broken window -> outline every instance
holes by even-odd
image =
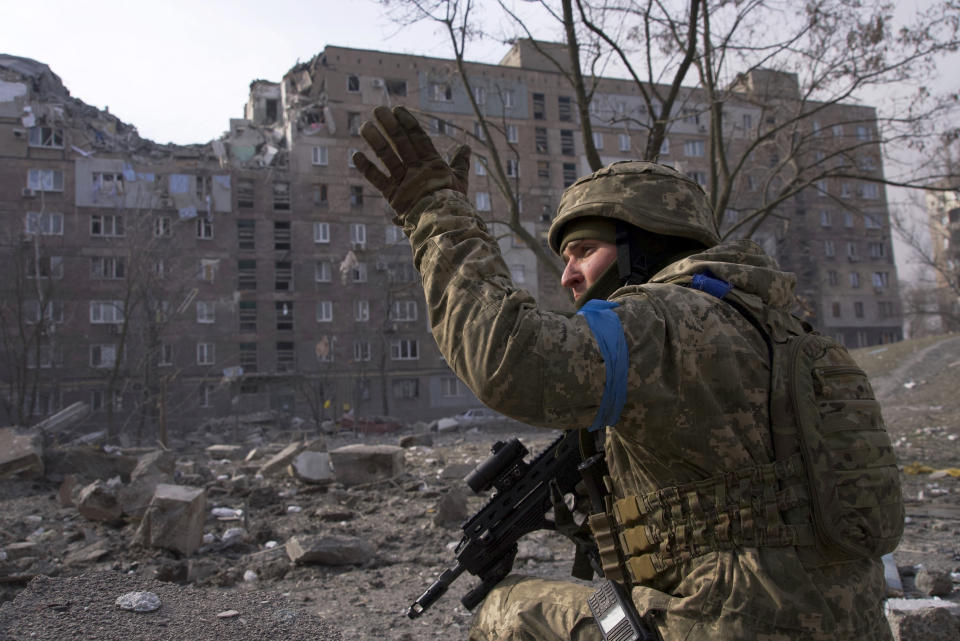
[[[28,188],[37,191],[63,191],[64,179],[63,171],[59,170],[45,169],[30,169],[28,173]]]
[[[213,238],[213,222],[205,217],[201,217],[196,220],[197,234],[197,239],[206,239],[208,240]]]
[[[202,202],[206,202],[207,198],[212,195],[212,176],[196,176],[196,186],[195,184],[197,198]]]
[[[350,226],[350,233],[351,243],[354,248],[361,249],[365,248],[366,240],[366,225],[363,223],[352,223]]]
[[[328,207],[328,186],[325,184],[315,184],[313,187],[313,201],[315,206],[320,207]]]
[[[124,194],[124,183],[122,173],[106,172],[92,172],[92,179],[93,188],[99,193],[111,195]]]
[[[240,333],[253,333],[257,332],[257,301],[240,301],[238,307],[238,328]]]
[[[359,185],[351,185],[349,194],[350,202],[351,207],[359,207],[363,205],[363,187]]]
[[[292,237],[291,230],[291,223],[288,221],[274,221],[274,250],[287,250],[291,249],[291,241]]]
[[[255,250],[255,220],[251,219],[240,219],[237,221],[238,243],[238,248],[242,250]]]
[[[282,331],[292,331],[294,328],[294,301],[275,301],[275,313],[276,329]]]
[[[273,183],[273,209],[276,211],[286,211],[290,210],[291,205],[290,182],[278,181]]]
[[[240,343],[238,347],[238,356],[239,364],[245,373],[256,373],[258,368],[257,347],[258,343],[253,343]]]
[[[63,129],[39,126],[37,127],[31,127],[29,131],[29,146],[34,147],[57,148],[63,148],[64,144]]]
[[[561,154],[571,156],[575,155],[575,148],[573,132],[572,130],[560,130],[561,148]]]
[[[237,181],[237,204],[238,208],[250,208],[254,206],[254,180],[250,178],[239,178]]]
[[[215,322],[215,303],[212,301],[197,301],[196,306],[196,320],[198,323],[211,324]]]
[[[386,79],[385,83],[388,94],[396,96],[407,96],[407,84],[406,80],[398,79]]]
[[[93,279],[123,279],[125,276],[125,261],[124,257],[106,256],[93,256],[91,259],[91,268],[90,277]]]
[[[277,366],[277,372],[293,372],[295,369],[295,351],[293,342],[276,342]]]
[[[568,187],[576,181],[577,177],[576,165],[573,163],[563,163],[563,184],[564,188]]]
[[[356,340],[354,343],[354,361],[371,361],[371,348],[369,340]]]
[[[547,129],[544,127],[535,127],[535,149],[537,153],[545,154],[549,153],[548,146],[548,140]]]
[[[293,273],[292,262],[288,261],[275,261],[275,291],[293,291]]]
[[[170,237],[172,234],[172,219],[168,216],[158,216],[155,221],[154,230],[154,236],[159,238],[164,237]]]
[[[318,301],[316,307],[316,322],[332,322],[333,316],[332,308],[333,304],[331,301]]]
[[[278,118],[278,108],[279,104],[277,99],[265,99],[265,105],[266,119],[265,117],[266,124],[270,124],[276,122]]]
[[[412,378],[395,379],[392,384],[394,398],[401,399],[411,399],[418,398],[419,390],[418,379]]]
[[[350,135],[357,136],[359,135],[359,130],[363,120],[361,114],[357,112],[348,112],[347,117],[347,128]]]
[[[95,214],[91,214],[91,236],[114,237],[125,236],[123,215]]]
[[[43,306],[39,300],[32,299],[24,301],[24,322],[28,324],[36,324],[40,322],[41,317],[49,323],[53,324],[63,322],[63,301],[44,301]]]
[[[347,91],[352,93],[360,91],[360,80],[358,76],[352,74],[347,76]]]
[[[197,365],[213,365],[215,362],[215,343],[203,342],[197,344]]]
[[[352,276],[353,282],[367,282],[368,278],[367,273],[368,275],[367,264],[365,263],[357,263],[352,270]]]
[[[91,324],[114,324],[124,322],[124,308],[123,301],[117,300],[111,300],[107,301],[90,301],[89,306],[89,319]]]
[[[549,183],[550,179],[550,163],[547,161],[537,161],[537,175],[541,182],[545,183]]]
[[[532,93],[533,111],[533,118],[537,120],[543,120],[546,118],[545,111],[545,96],[541,93]]]
[[[446,83],[433,83],[431,86],[431,90],[432,100],[436,102],[448,102],[452,100],[452,89],[450,85]]]
[[[242,259],[238,261],[238,290],[256,290],[257,284],[256,269],[257,261],[253,259]]]
[[[362,322],[369,321],[370,315],[369,304],[369,300],[357,300],[355,306],[355,321]]]
[[[96,344],[90,345],[89,358],[90,367],[97,368],[109,368],[114,366],[116,362],[116,355],[117,353],[116,344]]]
[[[418,360],[418,340],[414,339],[399,339],[391,342],[391,360]]]
[[[394,302],[390,312],[390,319],[394,321],[413,321],[417,320],[417,304],[415,300],[400,300]]]
[[[27,212],[25,220],[25,232],[29,234],[52,235],[63,235],[63,213]]]
[[[507,177],[515,178],[519,176],[519,165],[517,159],[507,159],[505,168]]]
[[[321,283],[331,282],[331,263],[328,261],[318,261],[315,266],[315,281]]]
[[[572,113],[571,98],[568,96],[558,96],[558,120],[566,122],[570,122],[573,120]]]

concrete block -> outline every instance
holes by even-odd
[[[206,491],[202,488],[165,484],[159,484],[141,522],[140,526],[133,541],[147,547],[155,547],[174,550],[186,555],[190,554],[202,545],[203,525],[206,514]]]
[[[454,529],[459,527],[466,521],[469,516],[468,505],[468,494],[466,490],[460,489],[452,489],[444,494],[437,503],[433,524],[438,527],[449,528]]]
[[[327,452],[309,451],[303,451],[296,456],[291,464],[294,475],[299,479],[308,483],[315,483],[319,484],[330,483],[334,481],[334,474],[330,462],[330,454]]]
[[[398,445],[403,448],[409,448],[417,446],[426,447],[432,447],[434,444],[433,434],[429,433],[419,433],[400,437],[398,441]]]
[[[224,459],[233,460],[241,460],[247,455],[247,448],[240,445],[216,444],[206,448],[206,452],[209,457],[214,460],[220,460]]]
[[[305,448],[303,442],[294,442],[285,447],[282,451],[272,457],[258,469],[260,475],[267,476],[281,472],[289,465],[297,454]]]
[[[915,586],[922,594],[927,596],[942,597],[948,596],[953,590],[952,579],[949,572],[936,571],[925,568],[921,568],[917,573],[915,577]]]
[[[43,451],[39,432],[21,432],[12,427],[0,428],[0,478],[19,476],[26,478],[38,478],[43,476],[44,469]]]
[[[90,408],[88,404],[83,402],[75,402],[66,408],[47,418],[35,424],[33,427],[42,432],[58,433],[68,429],[73,425],[81,421],[88,416],[90,412]]]
[[[368,445],[356,444],[338,448],[330,452],[330,460],[337,481],[347,486],[359,485],[393,478],[404,472],[405,468],[404,450],[398,446],[382,445]]]
[[[317,537],[305,536],[294,536],[287,542],[285,547],[287,554],[291,561],[297,564],[317,564],[333,566],[354,565],[360,565],[373,558],[375,553],[373,546],[368,541],[356,537],[338,536]]]
[[[115,487],[102,481],[97,480],[83,488],[80,492],[78,500],[78,510],[81,515],[90,520],[109,522],[118,521],[122,516],[122,510],[117,498]]]
[[[136,466],[130,475],[131,481],[135,481],[142,478],[149,477],[159,477],[172,478],[175,470],[175,457],[172,451],[161,450],[156,450],[143,454],[138,458]]]
[[[894,637],[898,641],[918,641],[960,639],[960,608],[958,604],[934,599],[892,599],[887,601],[887,615]],[[897,602],[892,607],[890,602]]]

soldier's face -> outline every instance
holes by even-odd
[[[571,290],[575,300],[579,299],[600,277],[604,272],[616,259],[616,244],[605,241],[590,239],[572,241],[566,245],[562,253],[565,266],[561,279],[561,285]]]

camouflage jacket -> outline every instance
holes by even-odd
[[[706,293],[674,283],[706,270],[733,285],[743,299],[787,311],[792,306],[795,277],[783,272],[754,242],[740,241],[720,245],[666,267],[645,285],[622,287],[611,296],[623,326],[630,357],[627,400],[617,425],[608,429],[605,445],[615,498],[639,495],[772,461],[768,411],[770,373],[766,342],[735,308]],[[432,332],[449,365],[486,405],[523,422],[553,428],[580,428],[592,424],[603,395],[606,368],[596,341],[583,316],[542,311],[531,296],[513,283],[495,242],[469,202],[460,194],[446,189],[423,199],[406,218],[405,232],[410,237],[416,268],[421,272]],[[811,572],[803,568],[792,548],[749,548],[708,553],[676,566],[633,592],[640,609],[663,609],[684,638],[832,638],[887,639],[890,633],[880,607],[885,588],[879,563],[869,560]],[[690,631],[711,626],[715,632],[702,637]]]

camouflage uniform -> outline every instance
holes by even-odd
[[[731,284],[747,304],[787,311],[793,303],[794,276],[783,271],[751,241],[722,244],[665,267],[645,284],[622,287],[611,296],[624,329],[630,357],[627,401],[616,427],[606,429],[605,449],[613,484],[613,498],[650,495],[662,488],[686,484],[773,461],[768,414],[770,369],[766,342],[739,311],[711,295],[684,286],[693,274],[707,271]],[[468,200],[458,191],[443,189],[421,199],[402,218],[424,286],[433,334],[448,363],[485,404],[520,421],[552,428],[577,429],[592,424],[604,393],[605,362],[584,317],[542,311],[528,293],[514,285],[496,244]],[[711,552],[682,561],[632,589],[639,612],[654,612],[659,632],[666,641],[677,639],[891,639],[891,634],[881,608],[885,587],[880,561],[866,560],[807,569],[793,547],[739,547]],[[600,639],[599,629],[591,623],[585,601],[591,589],[577,584],[510,577],[490,594],[477,612],[470,639]]]

